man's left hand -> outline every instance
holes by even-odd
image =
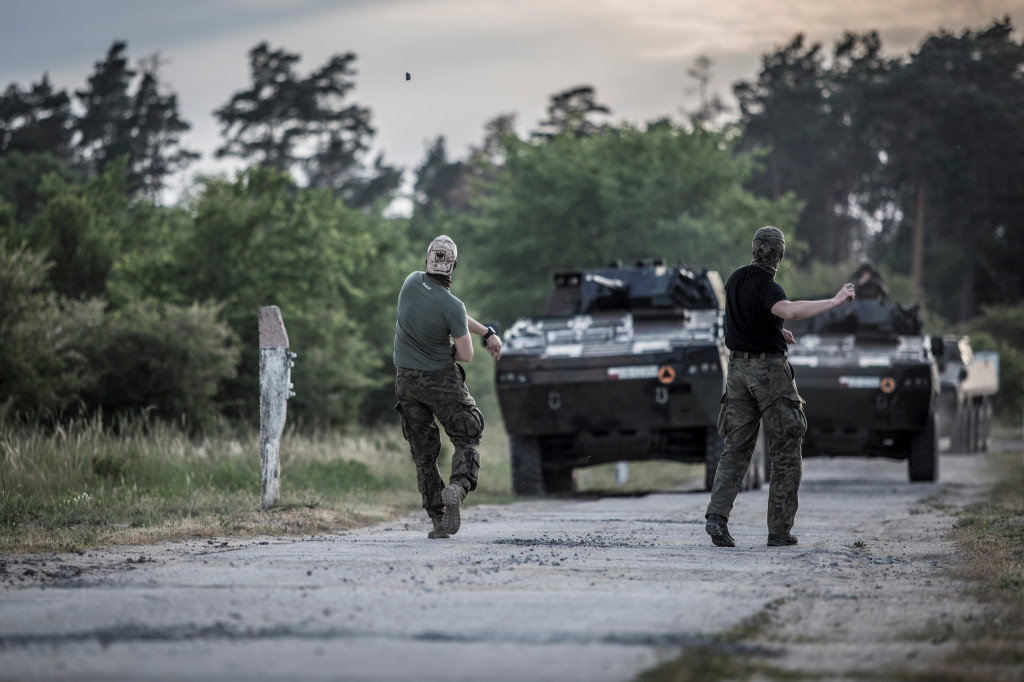
[[[486,341],[486,347],[492,358],[496,361],[500,359],[502,344],[500,337],[496,334],[492,334]]]
[[[797,344],[794,335],[788,329],[783,329],[782,332],[786,343],[790,345]]]

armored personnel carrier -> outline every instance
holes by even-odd
[[[630,268],[615,263],[607,268],[555,274],[553,287],[542,316],[520,319],[505,331],[503,353],[496,367],[496,390],[510,443],[513,492],[527,495],[560,494],[573,491],[573,469],[611,462],[657,459],[705,463],[705,488],[711,488],[723,444],[716,427],[724,383],[727,352],[723,342],[724,289],[718,272],[667,267],[663,261],[643,261]],[[759,447],[743,485],[758,488],[765,477],[765,447]]]
[[[859,287],[857,300],[811,319],[786,324],[798,340],[789,350],[789,363],[794,367],[801,396],[805,399],[808,430],[803,439],[803,456],[827,455],[840,456],[850,455],[907,459],[910,481],[937,481],[939,463],[936,407],[940,384],[935,355],[941,353],[941,339],[934,340],[923,334],[917,307],[909,308],[891,302],[879,281],[869,286]]]
[[[998,354],[975,354],[968,336],[947,335],[942,337],[941,351],[937,356],[941,387],[938,405],[939,433],[940,449],[966,453],[987,451],[989,442],[992,417],[992,398],[999,391]]]

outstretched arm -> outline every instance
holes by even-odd
[[[495,361],[500,359],[502,344],[500,337],[496,334],[492,334],[486,341],[487,350]],[[474,334],[480,336],[484,336],[488,330],[486,326],[478,322],[471,317],[467,316],[468,327],[470,334]]]
[[[809,301],[796,301],[782,300],[775,304],[771,310],[774,315],[788,321],[795,320],[801,320],[810,318],[854,300],[856,296],[853,284],[847,283],[832,299],[825,299]]]

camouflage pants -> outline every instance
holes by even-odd
[[[707,513],[716,513],[728,519],[753,453],[761,419],[764,418],[772,466],[767,517],[768,533],[787,533],[792,529],[798,505],[798,491],[802,474],[801,439],[808,427],[803,407],[804,402],[798,393],[793,369],[786,358],[758,358],[742,359],[734,356],[729,363],[726,386],[718,423],[718,431],[724,438],[725,448],[718,466]]]
[[[435,416],[454,446],[451,468],[450,483],[459,483],[468,492],[476,489],[481,459],[477,450],[484,427],[483,415],[466,387],[462,369],[453,363],[451,367],[436,372],[397,368],[395,389],[398,402],[395,408],[400,414],[403,434],[410,445],[423,507],[431,518],[439,518],[443,512],[441,492],[445,486],[437,464],[441,443]]]

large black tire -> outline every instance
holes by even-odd
[[[560,468],[558,469],[544,469],[543,476],[544,494],[551,495],[571,495],[575,490],[575,484],[572,468]]]
[[[982,398],[980,402],[972,403],[971,407],[973,420],[972,439],[972,452],[983,452],[987,451],[990,434],[991,410],[991,404],[987,398]]]
[[[544,482],[544,474],[542,466],[542,456],[539,438],[522,436],[509,435],[512,493],[519,495],[540,496],[545,493]]]
[[[763,420],[759,423],[758,435],[751,456],[751,460],[740,486],[740,491],[746,491],[760,489],[767,478],[766,465],[769,458],[767,447],[767,437]]]
[[[937,428],[935,416],[932,411],[929,416],[925,427],[913,437],[908,458],[908,474],[910,482],[932,482],[938,479],[939,462]]]
[[[724,440],[715,427],[710,427],[706,429],[705,446],[705,478],[704,489],[710,492],[713,487],[719,461],[724,448]]]
[[[961,403],[957,410],[951,438],[951,451],[961,453],[968,453],[972,451],[971,440],[971,429],[972,421],[971,414],[972,408],[971,403]]]
[[[972,400],[966,407],[966,413],[968,421],[967,440],[967,445],[966,452],[973,453],[978,451],[979,434],[978,430],[979,424],[979,414],[977,406]]]
[[[753,453],[750,469],[748,473],[751,478],[751,489],[759,489],[765,484],[769,482],[769,474],[770,458],[769,449],[765,426],[763,420],[762,421],[759,428],[758,437]]]
[[[979,452],[987,452],[989,448],[991,436],[992,408],[992,402],[987,396],[979,407],[980,412],[979,441]]]

